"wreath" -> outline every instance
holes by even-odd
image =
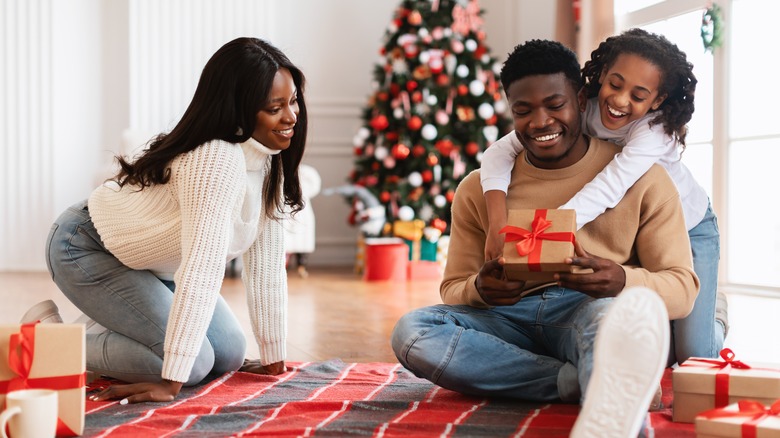
[[[714,52],[714,49],[722,46],[723,20],[721,9],[717,4],[712,4],[712,6],[705,10],[702,17],[701,28],[701,36],[705,51]]]

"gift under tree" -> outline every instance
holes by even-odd
[[[482,28],[482,12],[476,0],[403,0],[397,9],[385,33],[379,59],[374,69],[373,91],[362,116],[364,124],[354,137],[355,167],[349,178],[351,183],[365,187],[385,206],[386,224],[385,234],[393,234],[400,222],[421,221],[426,230],[426,238],[449,232],[450,208],[456,186],[471,171],[479,167],[482,151],[508,130],[509,122],[505,115],[506,109],[498,76],[500,66],[485,44],[485,34]]]

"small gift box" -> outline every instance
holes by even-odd
[[[764,368],[756,368],[735,359],[734,353],[729,349],[723,349],[720,354],[722,359],[690,358],[672,372],[674,398],[673,411],[673,422],[693,423],[697,414],[716,408],[722,408],[742,400],[751,400],[769,405],[780,398],[780,370]]]
[[[408,262],[408,280],[441,280],[443,273],[442,265],[439,263],[434,261],[420,260]]]
[[[695,423],[697,438],[720,438],[724,437],[755,438],[780,438],[780,399],[770,406],[750,400],[744,400],[732,405],[707,411],[696,416]]]
[[[369,238],[365,240],[364,259],[365,263],[363,277],[364,281],[406,281],[407,277],[409,248],[401,238]]]
[[[5,406],[5,397],[8,392],[23,389],[52,389],[58,392],[58,414],[57,436],[74,436],[81,435],[84,427],[85,405],[85,335],[83,324],[24,324],[22,325],[0,325],[0,406]]]
[[[518,209],[508,211],[507,224],[500,232],[505,234],[505,244],[503,252],[505,260],[504,270],[508,279],[513,280],[528,280],[551,281],[555,273],[568,272],[574,272],[573,266],[564,263],[565,258],[574,257],[574,246],[576,226],[575,211],[564,209],[549,210],[539,209]]]
[[[421,260],[421,240],[423,240],[425,224],[422,220],[417,219],[410,221],[404,221],[398,220],[393,223],[393,235],[404,240],[409,248],[409,260]]]

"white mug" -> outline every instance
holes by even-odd
[[[0,414],[0,433],[3,438],[9,438],[6,434],[6,425],[7,423],[12,438],[26,438],[30,437],[41,438],[55,437],[58,414],[58,395],[56,391],[45,389],[27,389],[8,392],[6,399],[6,410]]]

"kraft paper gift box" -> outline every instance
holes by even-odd
[[[19,324],[14,325],[0,325],[0,406],[5,406],[5,395],[11,391],[25,389],[53,389],[58,391],[58,407],[59,417],[57,431],[57,436],[75,436],[83,434],[85,409],[85,330],[83,324]]]
[[[697,438],[780,438],[780,399],[770,406],[753,401],[743,401],[720,408],[706,411],[697,416],[695,420]]]
[[[723,359],[690,358],[672,372],[674,398],[673,409],[673,422],[693,423],[697,415],[705,411],[726,406],[743,400],[751,400],[768,405],[780,398],[780,369],[758,368],[734,359],[734,353],[728,349],[723,349],[720,354]]]
[[[576,228],[575,210],[554,209],[550,210],[538,209],[513,209],[508,211],[507,224],[500,232],[505,234],[505,242],[503,252],[505,260],[504,270],[508,279],[515,280],[552,281],[555,273],[574,272],[573,266],[564,263],[565,258],[574,257],[574,243]]]

